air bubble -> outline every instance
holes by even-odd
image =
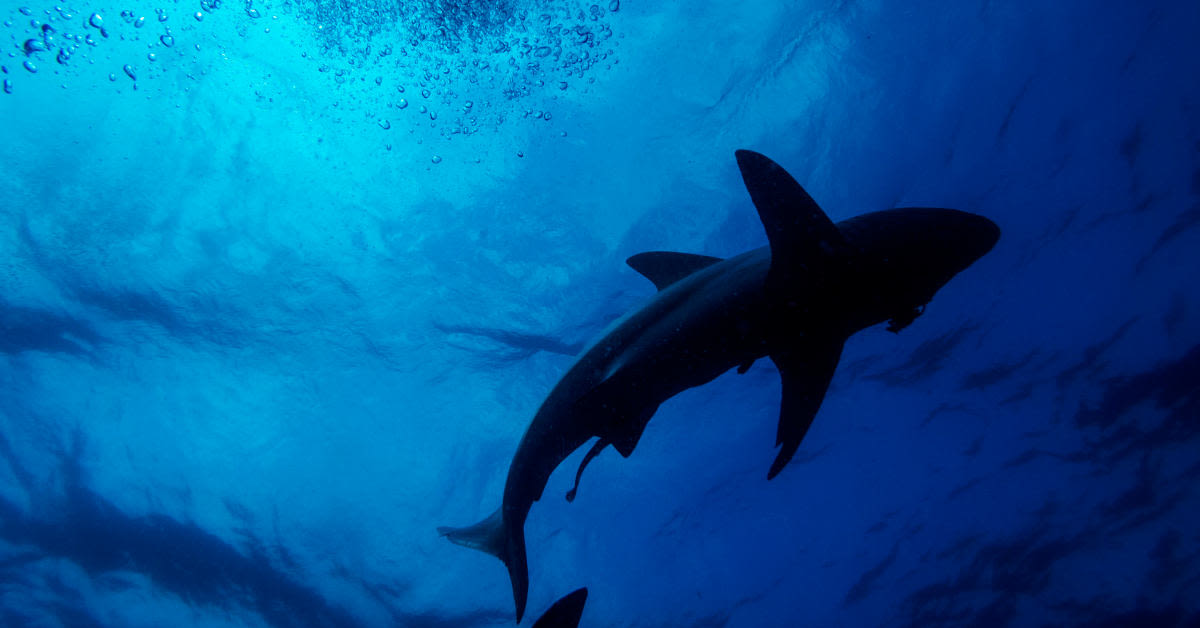
[[[145,16],[140,16],[133,22],[134,28],[142,28],[145,23]]]
[[[32,16],[33,14],[32,10],[27,7],[20,7],[19,9],[20,13],[21,13],[26,16]]]
[[[97,13],[93,13],[89,19],[89,24],[93,27],[99,29],[103,27],[103,18]]]
[[[168,47],[169,48],[174,46],[175,41],[172,35],[168,32],[160,37],[160,41],[164,47]]]
[[[437,155],[434,155],[431,160],[433,164],[440,164],[442,161],[442,157]]]
[[[257,9],[253,8],[247,8],[246,13],[250,18],[257,19],[261,17],[260,13]]]
[[[408,102],[406,99],[402,98],[398,101],[397,106],[397,108],[402,109],[406,108],[408,106]]]
[[[385,130],[391,130],[391,125],[390,121],[385,119],[381,119],[378,123],[381,128]]]
[[[195,20],[198,21],[202,21],[204,17],[203,13],[198,11],[194,15]]]
[[[620,5],[619,0],[611,0],[609,4],[609,11],[614,12],[619,11]]]
[[[32,38],[25,41],[23,47],[26,55],[30,55],[37,52],[42,52],[48,50],[46,45],[41,39],[32,39]]]
[[[13,94],[13,88],[12,83],[10,79],[5,79],[3,82],[3,89],[6,94]]]
[[[32,73],[37,73],[38,69],[36,65],[30,60],[28,59],[24,61],[23,65],[28,72]]]
[[[147,54],[147,59],[152,62],[156,61],[157,57],[155,53],[152,52]]]
[[[124,73],[131,79],[136,81],[137,79],[134,68],[129,64],[123,66]]]

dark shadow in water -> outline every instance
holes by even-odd
[[[0,299],[0,353],[17,354],[29,351],[86,355],[103,339],[90,325],[79,319],[47,310],[14,305]]]
[[[1162,447],[1171,447],[1200,437],[1200,344],[1179,359],[1159,365],[1138,375],[1107,380],[1102,401],[1094,406],[1082,404],[1074,419],[1075,426],[1093,433],[1100,432],[1090,443],[1094,457],[1108,465],[1128,456]],[[1152,402],[1164,416],[1155,425],[1146,420],[1133,422],[1134,409],[1145,402]]]
[[[568,343],[551,336],[490,327],[451,324],[433,323],[438,330],[448,334],[459,334],[487,339],[502,346],[498,347],[477,346],[470,349],[499,361],[510,362],[527,358],[539,352],[544,352],[568,356],[577,356],[585,346],[581,343]]]
[[[21,582],[30,563],[48,558],[73,562],[96,582],[120,585],[119,573],[132,571],[142,574],[158,588],[171,593],[193,606],[206,606],[233,611],[242,608],[258,614],[270,625],[284,627],[357,627],[363,623],[345,609],[330,603],[314,588],[275,567],[259,544],[248,554],[194,524],[159,514],[129,516],[87,487],[81,462],[83,438],[77,431],[69,451],[62,452],[62,500],[51,516],[40,518],[26,514],[15,504],[0,497],[0,540],[29,550],[0,562],[0,581]],[[379,599],[393,613],[398,625],[432,628],[481,625],[510,619],[504,612],[481,610],[453,617],[430,614],[409,614],[394,610],[395,595],[391,600]],[[52,601],[41,608],[25,610],[54,614],[72,626],[103,625],[80,608],[60,608]],[[31,620],[20,609],[0,608],[0,619],[7,625],[23,625]],[[59,597],[69,600],[79,595],[67,584]],[[46,583],[29,583],[44,588]],[[11,466],[19,463],[10,457]]]
[[[864,379],[880,381],[891,386],[903,386],[930,376],[942,369],[945,362],[959,345],[978,329],[978,325],[966,324],[957,329],[926,341],[918,346],[904,363],[885,370],[866,375]]]

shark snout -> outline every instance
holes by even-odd
[[[970,258],[970,262],[977,260],[990,251],[997,243],[1000,237],[1000,228],[995,222],[983,216],[956,210],[948,210],[959,214],[958,219],[959,225],[953,231],[959,239],[959,244],[964,250],[965,256]]]

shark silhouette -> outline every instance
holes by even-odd
[[[588,594],[588,589],[584,587],[576,590],[559,599],[533,624],[532,628],[577,628],[582,615]]]
[[[564,459],[594,436],[599,439],[585,457],[575,478],[595,455],[610,445],[626,458],[632,454],[646,426],[661,403],[684,390],[705,384],[733,367],[743,374],[759,358],[770,357],[782,377],[782,398],[776,445],[778,450],[767,476],[773,479],[795,454],[821,404],[848,336],[886,320],[894,333],[909,325],[944,284],[990,250],[999,239],[1000,229],[987,218],[953,209],[905,208],[868,213],[834,224],[785,169],[761,154],[741,149],[735,155],[744,182],[767,233],[768,246],[727,259],[672,252],[647,252],[630,257],[627,263],[655,284],[659,291],[640,308],[615,323],[599,341],[590,346],[550,392],[524,434],[509,469],[501,507],[487,519],[466,528],[438,528],[451,542],[488,552],[506,563],[512,584],[518,623],[524,612],[528,589],[524,524],[532,504],[540,499],[549,477]]]

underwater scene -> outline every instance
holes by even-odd
[[[4,0],[0,19],[0,627],[385,627],[1200,626],[1200,127],[1200,3],[1189,0],[1009,2],[514,0]]]

